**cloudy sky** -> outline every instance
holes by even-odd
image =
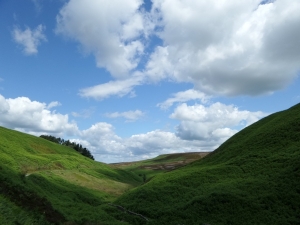
[[[9,128],[36,135],[47,134],[80,142],[92,152],[96,160],[109,163],[114,162],[140,160],[167,153],[199,151],[212,151],[228,138],[245,127],[271,113],[289,108],[300,101],[300,1],[290,0],[143,0],[0,0],[0,125]]]

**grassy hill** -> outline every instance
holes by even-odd
[[[84,224],[88,221],[94,224],[124,224],[116,220],[107,214],[104,209],[107,203],[113,200],[126,191],[142,183],[142,179],[133,173],[111,167],[103,163],[99,163],[82,156],[71,148],[53,143],[41,138],[36,137],[0,127],[0,224],[46,224],[50,223],[59,224]]]
[[[44,139],[0,127],[0,224],[35,224],[93,225],[108,224],[169,224],[233,225],[248,224],[276,224],[281,225],[300,224],[300,104],[287,110],[273,114],[244,129],[222,144],[218,149],[204,157],[200,153],[164,155],[145,161],[109,165],[93,161],[79,154],[71,148],[50,142]]]
[[[269,116],[246,128],[229,139],[216,150],[201,160],[192,163],[186,166],[170,172],[158,175],[145,184],[126,193],[116,200],[116,204],[149,218],[148,224],[204,224],[208,225],[273,224],[287,225],[292,224],[300,224],[300,104],[289,109]],[[127,221],[131,224],[145,224],[146,220],[141,217],[134,216],[116,209],[111,214],[115,217]]]

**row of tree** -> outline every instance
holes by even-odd
[[[41,135],[40,137],[55,143],[63,145],[70,147],[78,152],[84,156],[85,156],[93,160],[94,160],[94,158],[90,151],[87,148],[83,147],[82,146],[82,145],[75,142],[71,142],[70,140],[65,140],[61,138],[59,138],[49,135]]]

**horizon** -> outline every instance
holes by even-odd
[[[290,108],[300,102],[300,47],[299,43],[300,35],[300,3],[292,0],[266,0],[228,1],[152,0],[130,0],[126,2],[115,0],[110,1],[74,0],[51,1],[47,0],[28,0],[22,1],[0,1],[0,31],[1,36],[0,47],[2,53],[0,57],[0,126],[16,130],[37,136],[50,135],[74,141],[89,149],[97,161],[108,163],[127,162],[149,159],[163,154],[212,151],[234,134],[251,124],[272,113]]]

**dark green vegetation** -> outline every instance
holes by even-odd
[[[115,203],[143,215],[151,220],[146,224],[201,224],[220,225],[229,224],[234,225],[247,224],[251,225],[256,224],[300,224],[300,103],[288,110],[271,115],[246,128],[232,137],[211,154],[199,161],[194,162],[186,166],[167,173],[158,175],[144,185],[128,192],[119,198]],[[145,224],[145,221],[120,212],[115,212],[115,217],[122,218],[132,224]]]
[[[40,137],[58,144],[64,145],[69,147],[73,149],[78,152],[84,156],[85,156],[93,160],[94,160],[94,158],[90,151],[87,148],[83,147],[81,146],[83,145],[74,142],[68,141],[70,140],[65,140],[61,138],[59,138],[49,135],[41,135]]]
[[[154,159],[139,162],[118,164],[112,166],[96,162],[85,157],[65,146],[0,127],[0,224],[63,224],[67,225],[80,224],[84,225],[97,224],[172,224],[240,225],[275,224],[281,225],[300,224],[300,104],[287,110],[273,114],[244,129],[228,140],[212,153],[200,160],[194,161],[196,156],[166,155]]]

